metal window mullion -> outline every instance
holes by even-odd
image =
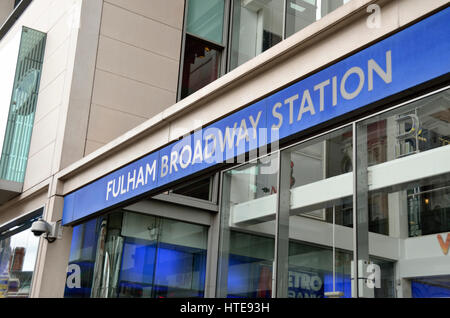
[[[230,8],[232,7],[231,3],[231,0],[225,0],[224,3],[224,14],[223,18],[222,39],[222,50],[220,59],[221,59],[220,67],[220,71],[218,75],[218,77],[225,75],[228,71],[227,67],[228,63],[228,54],[229,40],[228,36],[229,32]]]
[[[356,189],[357,181],[356,173],[357,169],[357,153],[356,124],[357,123],[353,122],[352,127],[352,135],[353,151],[352,155],[353,167],[353,274],[354,272],[353,279],[356,281],[352,284],[352,288],[354,288],[354,293],[351,295],[356,295],[355,298],[357,298],[359,293],[358,289],[358,285],[357,278],[359,276],[358,269],[358,228],[357,223],[358,225],[357,208],[357,193]]]
[[[354,122],[353,125],[353,177],[353,235],[354,257],[353,262],[354,278],[354,297],[370,297],[366,289],[360,290],[359,281],[359,277],[366,273],[359,273],[358,264],[359,260],[365,261],[369,261],[369,226],[368,203],[368,182],[367,137],[366,126],[361,123]]]
[[[290,163],[291,161],[290,152],[286,151],[282,152],[278,151],[278,171],[277,184],[278,182],[276,221],[275,240],[274,267],[273,271],[272,298],[286,298],[288,295],[288,275],[289,253],[289,223],[290,201]]]
[[[187,15],[188,11],[188,0],[185,0],[184,12],[183,19],[182,42],[181,42],[180,63],[179,67],[178,86],[177,95],[176,97],[177,101],[181,100],[182,88],[183,81],[184,67],[186,36]]]
[[[220,208],[218,215],[220,217],[219,224],[219,238],[217,264],[216,287],[216,297],[222,298],[227,297],[228,291],[228,270],[229,264],[230,242],[230,228],[229,224],[230,212],[230,197],[231,177],[227,172],[222,172],[220,178],[222,183],[221,187]]]
[[[229,72],[231,69],[232,41],[233,29],[234,9],[234,2],[233,0],[229,0],[229,13],[228,11],[229,16],[227,28],[227,38],[226,59],[226,72]]]
[[[221,220],[222,210],[220,209],[222,201],[222,197],[223,187],[221,183],[219,185],[220,173],[217,173],[214,178],[214,183],[217,183],[217,187],[218,195],[215,197],[219,205],[219,212],[212,216],[211,223],[208,233],[208,243],[207,260],[206,275],[205,279],[206,283],[205,290],[205,298],[211,298],[218,297],[217,289],[218,283],[219,267],[220,245],[220,240]]]
[[[287,0],[283,0],[283,15],[282,36],[282,40],[285,40],[287,36],[286,35],[287,26],[286,28],[287,19]]]

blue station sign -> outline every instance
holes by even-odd
[[[170,183],[221,163],[228,162],[241,155],[276,142],[310,128],[446,74],[450,73],[450,7],[439,12],[345,59],[287,87],[184,138],[146,156],[65,196],[64,201],[63,224],[67,225],[132,198],[161,188]]]

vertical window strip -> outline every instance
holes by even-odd
[[[46,38],[46,34],[35,30],[24,27],[22,31],[22,35],[13,88],[4,142],[0,164],[0,179],[3,179],[18,182],[23,182],[25,175],[26,168],[34,120],[44,55]]]

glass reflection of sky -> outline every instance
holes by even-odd
[[[34,269],[37,253],[39,238],[33,235],[30,229],[23,231],[18,233],[10,237],[10,241],[11,253],[13,253],[15,247],[21,247],[25,248],[25,254],[22,271],[33,271]]]

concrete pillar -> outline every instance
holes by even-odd
[[[64,296],[64,291],[66,278],[66,274],[70,251],[72,236],[72,227],[64,227],[62,231],[62,237],[51,243],[41,236],[40,240],[35,270],[30,297],[35,298],[60,298]],[[63,197],[58,195],[51,195],[48,199],[45,209],[43,218],[48,222],[56,222],[62,220],[63,202]]]

